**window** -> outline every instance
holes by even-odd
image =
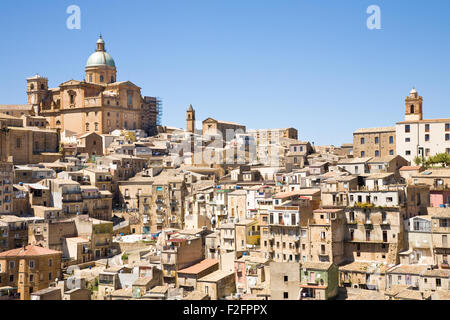
[[[389,155],[394,155],[394,150],[390,150],[389,153]]]
[[[430,141],[430,135],[429,134],[425,134],[425,141]]]
[[[360,144],[365,144],[365,138],[361,138],[360,140]]]
[[[95,131],[96,131],[100,130],[98,128],[98,123],[95,123]]]
[[[371,231],[370,230],[366,230],[366,241],[370,241],[370,235]]]
[[[74,100],[75,96],[72,94],[70,96],[70,104],[74,104]]]
[[[12,282],[14,282],[14,275],[10,275],[9,277],[9,281]]]
[[[445,134],[445,139],[446,141],[450,141],[450,134]]]
[[[389,138],[389,144],[393,144],[394,142],[394,138],[395,137],[391,136]]]
[[[375,157],[379,157],[379,152],[377,149],[375,152]]]
[[[89,131],[89,123],[86,123],[85,127],[86,125],[86,131]]]
[[[128,95],[128,105],[132,105],[132,95],[130,95],[132,94]]]
[[[29,268],[34,269],[35,265],[35,264],[34,260],[30,260],[29,263]]]
[[[425,132],[430,132],[430,125],[429,124],[425,124]]]
[[[350,231],[350,240],[353,241],[354,239],[354,231],[352,228]]]
[[[361,151],[361,157],[365,157],[365,152],[363,151]]]
[[[405,125],[405,133],[410,133],[410,125]]]
[[[450,131],[450,123],[446,123],[445,126],[445,131]]]
[[[52,274],[50,271],[48,275],[48,280],[51,281],[52,279]]]
[[[283,294],[283,298],[286,299],[288,299],[288,292],[284,292]]]
[[[104,82],[104,77],[102,74],[100,77],[100,82]]]
[[[407,143],[410,142],[410,138],[405,138],[405,142]]]
[[[29,276],[29,281],[31,284],[34,280],[34,276],[35,275],[31,274]]]
[[[355,214],[352,210],[352,213],[351,211],[349,215],[350,221],[351,222],[353,222],[355,219]]]
[[[411,104],[410,109],[410,113],[413,114],[414,114],[415,109],[413,104],[412,106]]]
[[[111,83],[114,83],[114,76],[111,76]]]
[[[288,280],[288,276],[284,276],[284,282],[287,282]]]
[[[16,147],[19,148],[21,147],[21,140],[22,139],[18,138],[16,140]]]
[[[92,78],[92,74],[89,74],[89,82],[93,83],[91,82],[93,82]]]
[[[412,155],[411,154],[411,151],[408,150],[404,153],[408,156]]]
[[[48,265],[50,266],[48,267],[52,267],[53,261],[52,259],[49,259]]]
[[[375,137],[375,144],[378,144],[379,142],[379,138],[377,137]]]
[[[441,287],[441,279],[437,278],[436,281],[436,287]]]
[[[325,239],[326,237],[326,233],[325,232],[321,232],[321,239]]]
[[[14,269],[15,265],[15,262],[14,261],[10,261],[9,265],[9,269]]]

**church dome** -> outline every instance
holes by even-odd
[[[104,65],[112,67],[116,67],[115,64],[114,60],[110,54],[106,52],[105,52],[100,51],[93,53],[89,58],[87,62],[86,67],[97,66],[102,66]]]
[[[110,54],[106,52],[105,47],[105,43],[101,35],[100,36],[97,42],[97,50],[91,55],[87,61],[86,66],[87,67],[99,66],[103,66],[116,67],[115,64],[114,60]]]

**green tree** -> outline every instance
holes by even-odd
[[[422,157],[416,156],[414,159],[414,163],[418,166],[422,164],[423,160]]]

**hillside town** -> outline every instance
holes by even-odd
[[[0,300],[406,300],[450,300],[450,119],[424,119],[424,98],[413,88],[405,98],[404,118],[385,127],[359,128],[356,120],[353,136],[342,146],[318,145],[301,139],[301,132],[294,128],[249,129],[243,124],[215,119],[213,109],[199,122],[193,104],[179,109],[186,116],[186,128],[175,128],[162,123],[163,101],[155,96],[143,96],[141,88],[130,81],[118,81],[115,61],[107,50],[101,35],[85,67],[85,80],[70,80],[50,89],[48,78],[38,75],[26,79],[27,104],[0,105]]]

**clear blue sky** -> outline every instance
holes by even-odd
[[[359,127],[389,126],[403,119],[404,99],[414,85],[424,98],[424,111],[427,118],[450,117],[450,1],[324,0],[145,0],[140,1],[106,0],[85,1],[45,0],[38,1],[2,0],[0,10],[1,49],[0,56],[0,104],[26,103],[25,78],[38,73],[49,78],[49,86],[54,87],[70,79],[83,79],[86,60],[94,50],[98,34],[102,32],[109,53],[114,57],[118,70],[118,81],[130,80],[142,88],[143,95],[158,96],[164,100],[163,124],[185,127],[185,111],[191,103],[196,110],[198,121],[211,117],[223,120],[241,122],[249,128],[273,128],[293,126],[299,130],[299,138],[321,144],[339,144],[352,141],[352,132]],[[381,7],[382,30],[369,30],[366,26],[366,8],[373,3]],[[66,8],[73,3],[81,7],[81,30],[67,30],[66,25]]]

